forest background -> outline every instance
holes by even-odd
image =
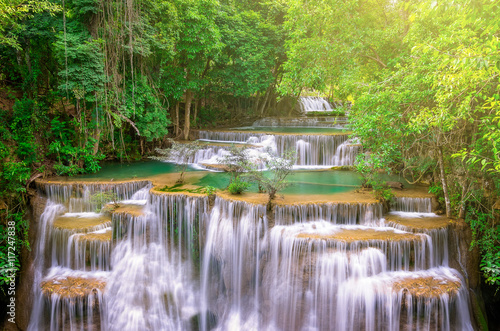
[[[284,116],[289,114],[299,96],[313,92],[334,100],[351,101],[350,118],[355,136],[361,140],[364,152],[358,159],[357,170],[375,183],[378,172],[401,173],[411,181],[430,183],[430,191],[440,198],[443,210],[448,216],[464,218],[473,231],[472,247],[481,251],[480,267],[486,290],[497,302],[500,285],[500,22],[500,4],[493,0],[427,0],[405,1],[381,0],[69,0],[0,0],[0,270],[7,267],[8,221],[16,224],[16,252],[29,247],[27,239],[29,200],[33,194],[32,183],[34,179],[51,175],[72,175],[98,171],[102,160],[133,161],[152,154],[155,148],[164,147],[168,136],[186,140],[192,138],[192,129],[228,126],[270,115]],[[2,302],[6,298],[5,287],[7,280],[3,276],[0,280]]]

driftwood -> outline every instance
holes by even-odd
[[[386,183],[386,184],[389,188],[398,189],[402,190],[404,187],[404,185],[400,182],[389,181],[387,182]]]

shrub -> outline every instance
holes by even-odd
[[[216,188],[212,186],[207,186],[205,187],[204,188],[204,192],[209,196],[213,194],[215,194],[216,190]]]
[[[250,183],[243,181],[239,176],[234,179],[231,182],[228,187],[228,191],[232,194],[240,194],[244,191],[248,189],[250,187]]]

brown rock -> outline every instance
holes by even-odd
[[[30,217],[29,230],[28,236],[29,236],[30,249],[23,248],[21,252],[21,267],[18,284],[16,290],[16,321],[17,329],[22,330],[27,330],[32,309],[33,299],[33,291],[32,287],[34,280],[34,265],[36,238],[38,237],[38,225],[40,217],[44,210],[47,200],[37,195],[31,199],[31,210],[27,213]]]

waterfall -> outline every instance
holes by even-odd
[[[355,161],[356,157],[362,150],[362,146],[349,140],[347,140],[338,146],[335,155],[335,159],[334,164],[337,166],[346,166],[353,165]]]
[[[301,109],[303,112],[316,111],[330,111],[333,109],[332,108],[328,101],[323,98],[319,97],[302,97],[300,99],[300,103]]]
[[[217,330],[453,330],[472,330],[466,285],[458,272],[448,267],[448,219],[429,213],[430,199],[398,198],[396,205],[399,210],[383,215],[381,203],[313,203],[289,205],[278,204],[270,211],[266,206],[217,196],[212,200],[205,195],[157,192],[149,182],[134,184],[117,183],[119,188],[103,184],[39,184],[40,192],[48,194],[48,201],[39,221],[39,239],[35,246],[35,277],[33,294],[35,299],[29,330]],[[96,214],[88,197],[100,188],[120,191],[120,206],[109,214]]]
[[[275,208],[275,220],[276,224],[281,225],[323,220],[336,224],[356,224],[367,225],[376,223],[382,218],[382,204],[378,203],[367,203],[369,204],[356,203],[352,204],[348,203],[311,203],[307,204],[287,205],[277,205]]]
[[[433,329],[446,330],[472,330],[468,309],[464,303],[467,302],[467,291],[459,274],[451,269],[441,267],[412,273],[401,271],[380,274],[374,277],[358,278],[353,278],[341,285],[337,298],[337,306],[334,316],[341,317],[334,320],[335,329],[342,330],[400,330],[402,327],[406,329],[427,330]],[[420,278],[420,282],[427,286],[427,292],[423,294],[414,280]],[[446,282],[450,286],[439,286]]]
[[[265,205],[254,205],[239,201],[229,201],[216,198],[206,229],[206,239],[202,263],[202,312],[212,307],[217,315],[225,317],[220,323],[220,327],[225,330],[234,329],[257,329],[261,326],[259,320],[261,284],[260,276],[262,261],[262,255],[265,251],[268,231]],[[204,318],[202,330],[208,325]]]
[[[392,204],[394,211],[413,212],[427,213],[431,213],[432,209],[431,198],[421,198],[399,197],[394,197]]]
[[[278,156],[291,149],[297,151],[297,157],[296,165],[303,166],[324,166],[345,165],[349,162],[353,162],[355,157],[354,154],[358,150],[353,148],[349,153],[348,159],[346,158],[344,150],[349,147],[338,149],[348,138],[348,134],[328,135],[315,135],[297,134],[299,135],[277,134],[269,135],[264,133],[213,131],[200,131],[199,135],[201,139],[207,140],[215,142],[220,141],[224,141],[227,143],[244,143],[256,145],[262,149],[257,149],[258,153],[268,149],[275,150]],[[213,161],[201,161],[207,163],[214,162]],[[343,154],[340,156],[336,155],[339,152]]]
[[[113,250],[111,261],[112,270],[107,286],[109,330],[185,330],[191,327],[190,318],[197,314],[198,308],[199,289],[194,278],[194,259],[198,251],[196,240],[199,229],[199,225],[207,211],[208,203],[207,198],[190,197],[182,195],[158,194],[154,193],[150,197],[149,214],[132,217],[116,216],[115,224],[121,224],[119,233],[123,239],[119,241]]]
[[[343,128],[347,126],[348,122],[348,117],[308,117],[286,118],[275,118],[269,117],[267,118],[263,118],[256,121],[251,125],[254,127],[301,127],[308,128],[312,127],[323,128]]]

